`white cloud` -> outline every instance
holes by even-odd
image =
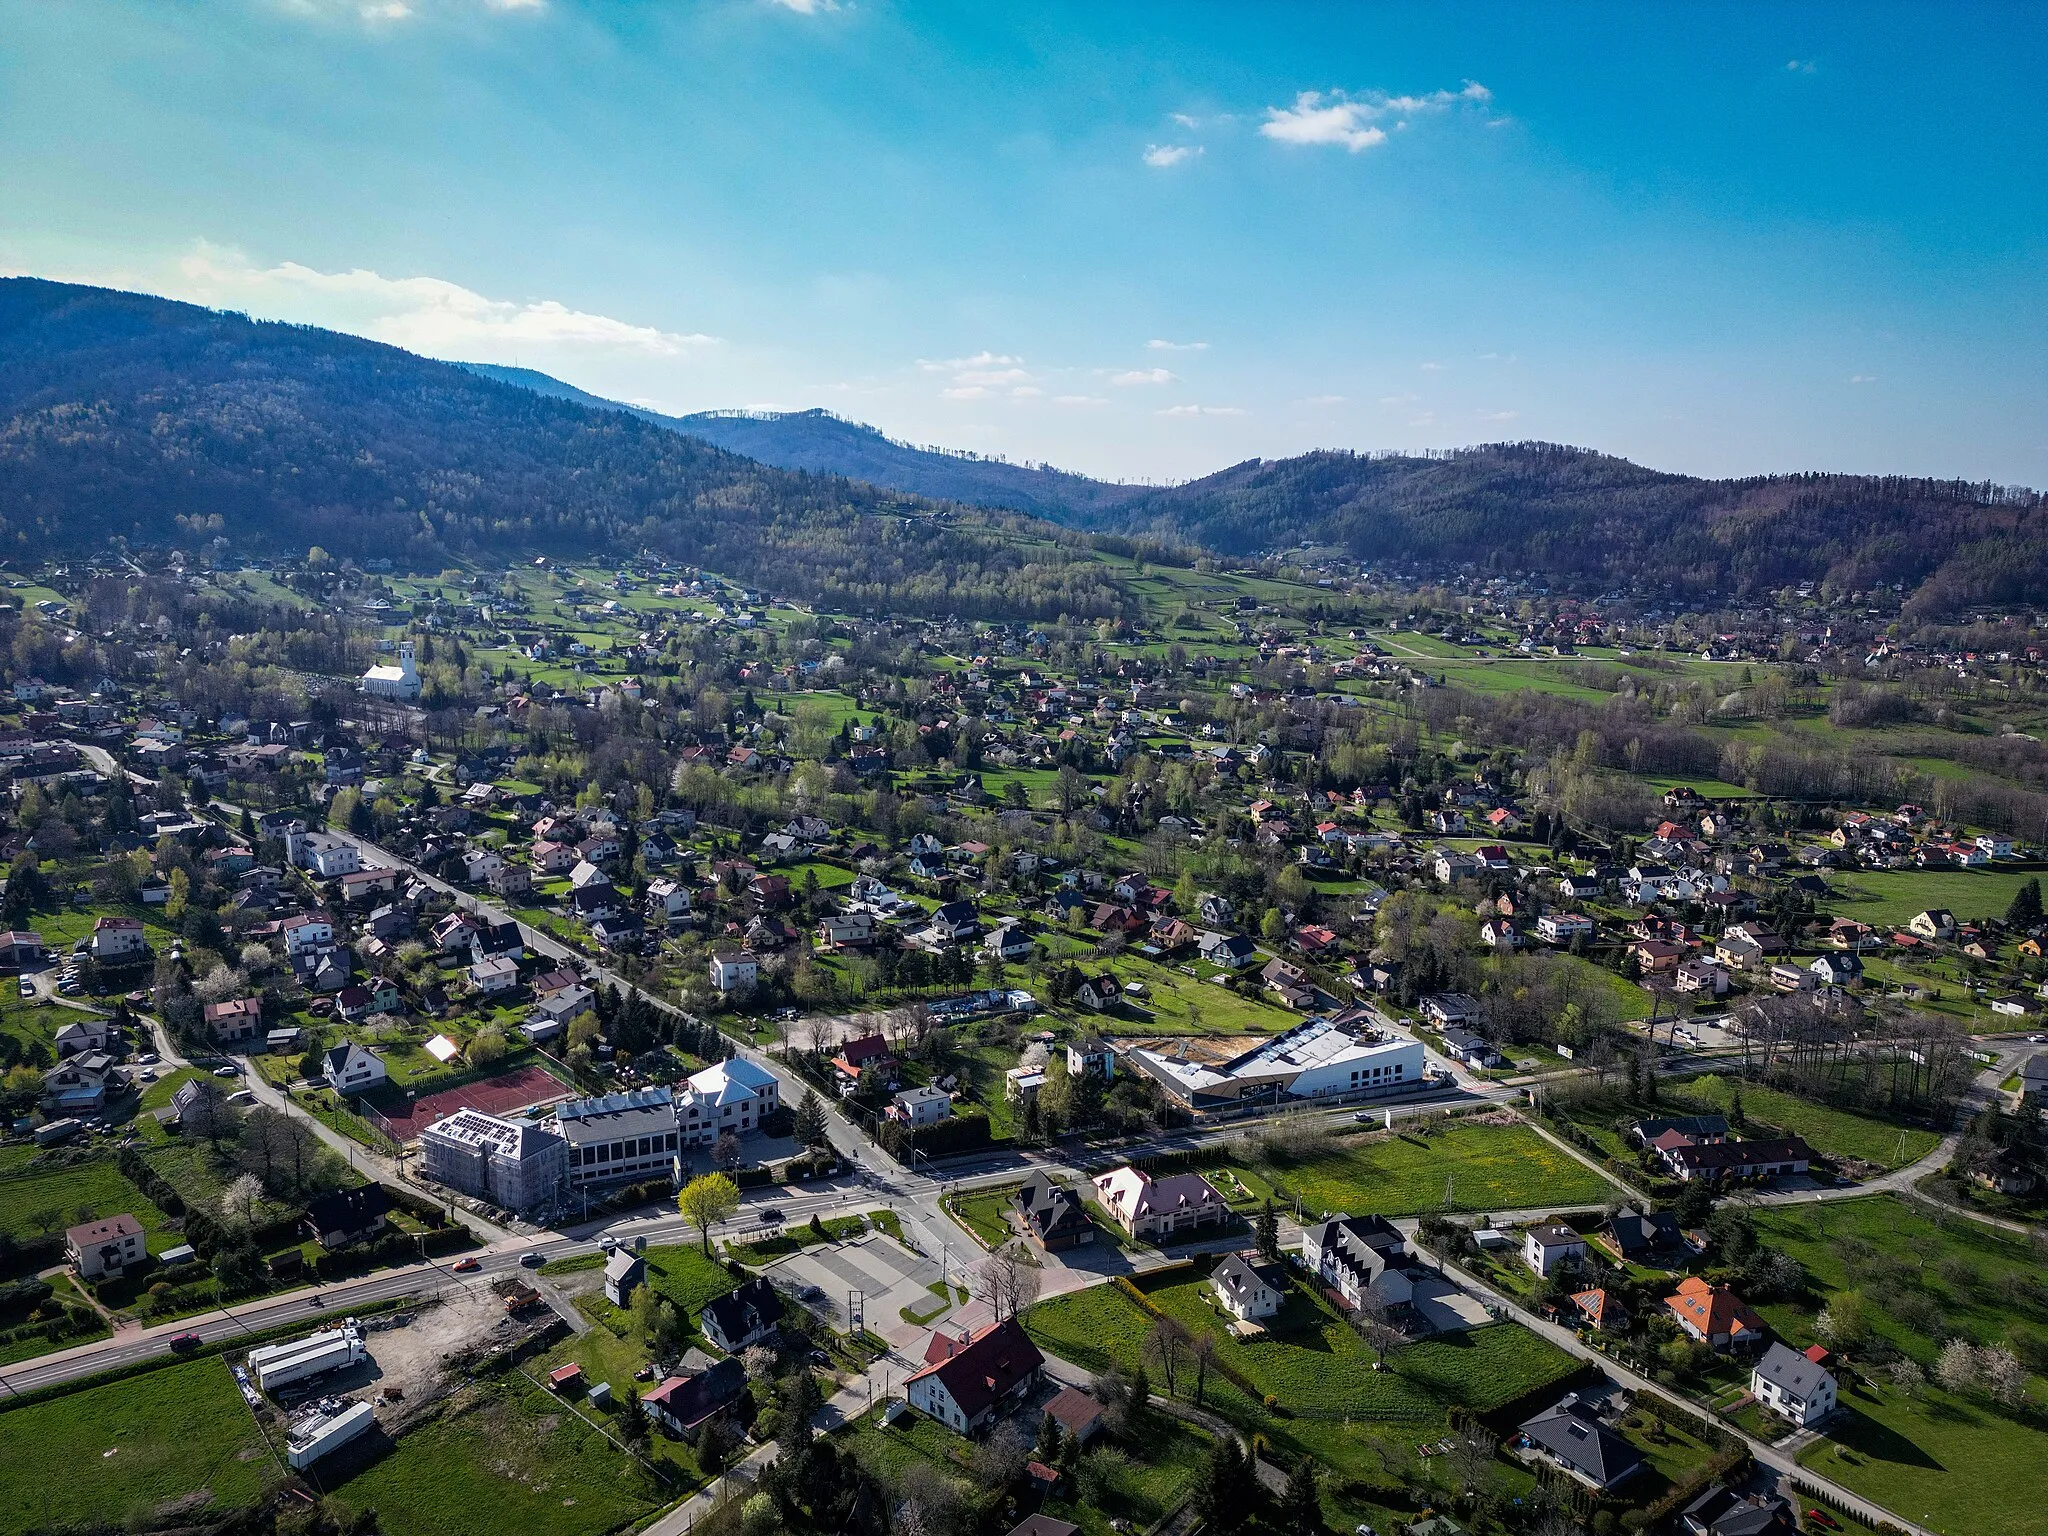
[[[1458,104],[1483,105],[1491,101],[1491,91],[1476,82],[1468,81],[1457,91],[1442,90],[1422,96],[1394,96],[1377,92],[1354,96],[1342,91],[1301,91],[1289,107],[1268,107],[1260,135],[1279,142],[1302,145],[1336,145],[1356,154],[1384,143],[1389,135],[1380,123],[1391,118],[1396,128],[1405,127],[1409,117],[1444,111]]]
[[[1877,381],[1877,376],[1871,375],[1857,374],[1849,377],[1848,382],[1853,385],[1865,384]]]
[[[1207,406],[1192,404],[1183,404],[1157,410],[1154,414],[1165,417],[1228,416],[1243,416],[1248,414],[1245,410],[1236,407],[1220,406]]]
[[[1205,341],[1186,342],[1180,343],[1157,338],[1149,340],[1146,344],[1148,350],[1173,352],[1188,351],[1207,351],[1211,345]]]
[[[1184,113],[1175,113],[1170,115],[1173,122],[1180,126],[1190,130],[1196,130],[1200,125],[1200,118]]]
[[[1035,398],[1042,396],[1044,391],[1034,385],[1021,385],[1010,390],[1011,397],[1020,399]]]
[[[1794,58],[1787,61],[1785,68],[1790,73],[1811,75],[1817,71],[1817,64],[1813,61]]]
[[[434,356],[475,361],[506,361],[537,349],[674,357],[717,344],[717,338],[697,333],[677,333],[571,308],[555,300],[495,300],[449,281],[428,277],[391,278],[364,267],[330,274],[292,261],[260,268],[238,252],[203,243],[180,262],[182,296],[271,318],[326,325]]]
[[[1176,381],[1178,376],[1161,366],[1149,369],[1122,371],[1111,376],[1110,381],[1113,385],[1124,386],[1158,385]]]
[[[992,392],[989,388],[979,385],[947,387],[941,391],[941,397],[954,400],[975,400],[989,397]]]
[[[1106,398],[1074,394],[1054,396],[1051,403],[1066,406],[1097,406],[1106,405],[1110,402]]]
[[[365,20],[374,21],[393,21],[407,19],[412,15],[411,7],[402,0],[387,0],[385,3],[363,5],[360,13]]]
[[[1418,365],[1421,371],[1430,372],[1435,372],[1442,371],[1443,366],[1441,363],[1433,361],[1425,361]]]
[[[839,10],[838,0],[768,0],[768,3],[801,15],[814,15]]]
[[[1325,394],[1305,398],[1300,403],[1313,406],[1328,406],[1345,403],[1346,397],[1339,394]]]
[[[1474,413],[1478,420],[1493,422],[1505,422],[1518,418],[1519,412],[1514,410],[1480,410]]]
[[[998,385],[1022,383],[1032,376],[1020,367],[965,369],[955,374],[955,383],[963,385]]]
[[[1017,367],[1022,365],[1023,358],[984,350],[971,356],[946,360],[918,359],[918,367],[929,372],[957,372],[962,370]]]
[[[1152,144],[1147,147],[1142,157],[1145,164],[1155,168],[1168,168],[1192,158],[1201,156],[1204,152],[1203,146],[1173,145]]]

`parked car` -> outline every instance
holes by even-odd
[[[18,979],[18,992],[21,997],[27,998],[35,996],[35,988],[33,982],[25,976]]]
[[[154,1052],[149,1052],[138,1056],[137,1061],[139,1065],[154,1066],[160,1062],[160,1056]]]
[[[212,1075],[217,1078],[232,1078],[239,1075],[239,1069],[232,1064],[219,1066],[213,1069]]]

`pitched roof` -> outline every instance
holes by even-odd
[[[700,1323],[715,1324],[719,1334],[729,1339],[744,1337],[760,1328],[777,1324],[785,1312],[780,1296],[766,1279],[757,1276],[734,1290],[705,1304],[700,1313]]]
[[[391,1210],[390,1197],[380,1184],[372,1183],[354,1188],[334,1191],[309,1201],[305,1209],[305,1217],[317,1232],[360,1230]]]
[[[962,1412],[971,1419],[1042,1368],[1045,1359],[1015,1319],[1009,1319],[956,1348],[950,1356],[929,1365],[909,1378],[905,1385],[936,1376]]]
[[[1644,1458],[1631,1444],[1598,1422],[1575,1396],[1571,1396],[1519,1426],[1520,1433],[1535,1444],[1558,1455],[1604,1487],[1614,1483],[1640,1465]]]
[[[1829,1374],[1807,1354],[1794,1350],[1781,1342],[1774,1342],[1755,1366],[1756,1374],[1772,1384],[1802,1400],[1810,1398]]]
[[[1689,1276],[1680,1282],[1677,1293],[1667,1298],[1667,1306],[1682,1319],[1688,1321],[1706,1337],[1726,1336],[1731,1339],[1762,1337],[1767,1330],[1763,1319],[1726,1285],[1716,1286],[1697,1276]]]

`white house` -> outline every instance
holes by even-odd
[[[311,914],[301,914],[285,920],[282,927],[288,955],[294,956],[330,947],[334,941],[333,925],[325,919]]]
[[[1811,1425],[1834,1411],[1838,1400],[1836,1379],[1822,1365],[1828,1353],[1818,1345],[1801,1354],[1781,1342],[1774,1342],[1752,1369],[1751,1394],[1767,1408],[1801,1427]]]
[[[363,1093],[388,1081],[388,1072],[382,1059],[369,1049],[356,1042],[346,1042],[329,1049],[324,1056],[324,1076],[330,1088],[342,1095]]]
[[[1540,1276],[1547,1277],[1553,1268],[1567,1261],[1584,1261],[1588,1245],[1582,1235],[1560,1223],[1549,1222],[1536,1224],[1526,1229],[1524,1236],[1524,1260]]]
[[[911,1406],[964,1435],[981,1429],[1013,1403],[1028,1396],[1041,1375],[1045,1359],[1015,1319],[995,1325],[979,1336],[965,1335],[958,1342],[936,1334],[927,1348],[925,1367],[906,1380],[906,1396]]]
[[[506,991],[516,986],[519,980],[517,964],[509,958],[493,956],[476,961],[469,969],[470,980],[479,992],[488,995]]]
[[[897,1092],[888,1109],[888,1118],[915,1127],[932,1124],[948,1117],[951,1112],[951,1094],[930,1084]]]
[[[1098,1202],[1131,1237],[1151,1237],[1225,1220],[1230,1212],[1224,1197],[1198,1173],[1176,1174],[1157,1179],[1127,1164],[1092,1179]]]
[[[133,1215],[124,1213],[107,1219],[92,1221],[66,1230],[66,1256],[82,1280],[95,1280],[109,1274],[119,1274],[129,1265],[140,1262],[145,1255],[145,1232]]]
[[[1590,918],[1578,913],[1547,913],[1536,919],[1535,930],[1537,937],[1549,945],[1567,946],[1581,938],[1590,940],[1594,933],[1594,924]]]
[[[710,1144],[726,1131],[747,1135],[779,1107],[779,1084],[771,1074],[743,1058],[733,1057],[695,1074],[686,1081],[686,1090],[676,1099],[676,1116],[679,1135],[684,1146]]]
[[[753,987],[758,982],[758,965],[754,956],[741,952],[721,952],[714,954],[710,962],[709,973],[711,984],[721,995]]]
[[[1219,1304],[1241,1323],[1259,1322],[1278,1311],[1284,1295],[1284,1281],[1278,1266],[1256,1262],[1242,1254],[1232,1254],[1223,1259],[1211,1273],[1211,1286]]]
[[[147,953],[147,944],[142,922],[138,919],[122,917],[100,917],[95,922],[89,945],[91,955],[96,961],[117,963]]]

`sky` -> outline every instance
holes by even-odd
[[[0,271],[107,284],[354,332],[442,358],[518,364],[663,411],[824,407],[902,438],[1125,479],[1170,481],[1318,447],[1410,450],[1525,438],[1587,445],[1663,468],[1723,476],[1812,469],[1927,474],[2048,487],[2048,7],[1765,5],[918,4],[881,0],[0,0]]]

